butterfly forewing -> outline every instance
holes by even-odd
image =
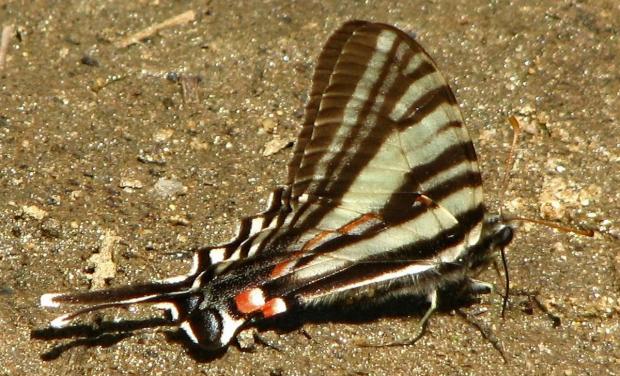
[[[474,149],[451,90],[431,59],[410,36],[388,25],[355,21],[345,25],[330,38],[318,61],[303,128],[290,166],[289,181],[293,211],[289,216],[288,226],[279,231],[289,233],[294,230],[301,234],[296,248],[303,248],[303,254],[295,254],[281,280],[270,282],[273,294],[311,291],[316,280],[323,295],[329,295],[330,285],[334,291],[410,275],[433,268],[433,260],[453,261],[463,248],[478,241],[483,214],[481,181]],[[430,198],[432,205],[420,203],[420,195]]]

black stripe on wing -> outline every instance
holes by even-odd
[[[193,267],[189,275],[195,275],[206,269],[211,265],[222,262],[247,257],[251,246],[258,234],[265,231],[279,227],[281,223],[280,219],[290,212],[288,192],[284,187],[279,187],[273,191],[269,198],[267,208],[262,212],[256,215],[243,218],[240,220],[237,234],[229,241],[223,244],[201,248],[196,251]],[[245,245],[244,249],[241,245]]]
[[[325,229],[324,224],[336,206],[356,212],[374,212],[385,218],[387,225],[409,216],[408,211],[417,194],[427,195],[456,215],[465,210],[479,206],[482,200],[481,179],[473,146],[465,128],[453,94],[431,58],[410,36],[388,25],[355,21],[346,24],[329,39],[319,58],[305,120],[289,170],[292,213],[285,226],[264,244],[268,247],[277,244],[279,248],[290,239],[290,232],[302,233],[318,228]],[[443,202],[442,189],[449,184],[462,184],[467,188],[458,193],[460,197],[449,197]],[[479,236],[480,226],[474,223],[467,244],[475,243]],[[352,218],[343,218],[342,224],[333,222],[333,230]]]
[[[315,69],[308,101],[305,111],[305,118],[302,129],[298,137],[292,159],[289,164],[289,172],[288,185],[294,182],[296,173],[300,166],[306,146],[312,137],[314,130],[314,125],[318,115],[320,104],[327,87],[330,83],[330,78],[334,72],[334,68],[339,58],[342,54],[344,45],[348,42],[353,32],[366,23],[363,21],[353,21],[345,24],[338,30],[332,34],[326,43],[319,57]],[[363,71],[364,67],[361,63],[359,64],[352,64],[347,68],[349,72]]]
[[[347,24],[329,40],[320,57],[304,124],[289,172],[292,211],[281,228],[271,232],[265,244],[268,250],[302,251],[282,264],[293,265],[286,273],[261,283],[270,296],[303,297],[329,290],[333,286],[333,291],[383,278],[399,278],[401,272],[424,270],[426,264],[435,267],[454,261],[464,249],[478,240],[483,216],[481,178],[473,145],[466,130],[453,93],[427,53],[408,35],[388,25],[355,21]],[[381,221],[358,233],[337,234],[339,230],[366,213],[374,213]],[[350,210],[351,217],[333,218],[337,210]],[[434,205],[419,205],[420,196],[427,197]],[[295,239],[306,239],[302,246],[294,247]],[[393,233],[397,241],[384,237]]]
[[[258,284],[284,283],[299,287],[338,273],[343,269],[372,260],[382,253],[386,255],[407,248],[408,254],[398,256],[411,265],[431,259],[455,258],[467,245],[477,240],[483,212],[481,201],[481,181],[474,150],[451,91],[431,60],[421,47],[407,35],[388,25],[355,22],[347,24],[329,40],[319,60],[305,121],[289,172],[290,211],[273,214],[274,224],[262,231],[246,232],[236,240],[232,260],[252,256]],[[374,213],[382,221],[355,234],[338,231],[369,213]],[[420,206],[416,199],[423,195],[435,203],[432,207]],[[446,238],[447,234],[456,241],[455,246],[433,240]],[[359,244],[377,250],[356,253]],[[376,240],[385,234],[394,234],[396,239]],[[284,271],[274,275],[271,267]],[[347,272],[338,277],[346,280]]]
[[[334,304],[340,298],[335,293],[380,283],[386,286],[400,278],[408,279],[408,284],[415,284],[412,276],[422,272],[409,272],[421,265],[426,273],[436,274],[443,263],[435,259],[441,251],[462,247],[468,228],[482,219],[484,208],[480,206],[458,216],[455,220],[459,223],[453,227],[438,229],[431,237],[420,239],[413,239],[400,245],[399,247],[348,262],[338,264],[339,258],[330,259],[330,255],[337,255],[336,250],[353,246],[358,242],[366,240],[367,236],[339,238],[335,241],[324,244],[316,250],[317,254],[307,255],[296,264],[296,271],[287,275],[263,284],[262,288],[270,296],[277,296],[308,304],[314,304],[325,298]],[[301,278],[299,271],[310,266],[314,271]],[[320,255],[324,255],[322,263],[310,265]],[[420,214],[425,212],[420,210]]]

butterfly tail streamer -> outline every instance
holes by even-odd
[[[178,321],[180,317],[184,317],[190,312],[184,303],[188,301],[195,292],[187,282],[160,282],[122,287],[103,290],[65,294],[49,293],[41,296],[40,303],[41,307],[56,308],[66,305],[86,305],[86,307],[73,312],[61,315],[51,321],[51,326],[55,328],[62,328],[67,326],[77,317],[88,313],[110,308],[124,308],[135,305],[152,304],[159,308],[171,311],[172,323]]]

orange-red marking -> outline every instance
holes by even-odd
[[[372,213],[366,213],[359,218],[352,221],[338,229],[337,231],[342,234],[348,234],[352,232],[357,228],[374,219],[377,219],[378,217],[376,214]]]
[[[332,234],[336,233],[343,234],[348,234],[352,232],[356,229],[372,220],[380,218],[376,213],[368,213],[346,224],[334,231],[324,231],[320,232],[304,244],[301,251],[295,253],[288,259],[277,264],[270,274],[270,278],[276,278],[286,274],[294,267],[296,260],[302,256],[307,251],[319,244]]]
[[[283,299],[279,298],[273,298],[268,301],[262,308],[263,317],[267,318],[284,312],[287,310],[286,304]]]
[[[271,279],[272,278],[276,278],[286,274],[295,263],[296,258],[298,257],[294,256],[293,257],[277,264],[274,268],[270,274]]]
[[[324,239],[331,234],[333,234],[333,231],[322,231],[313,238],[306,242],[302,248],[302,251],[306,251],[313,248],[315,245],[319,243]]]
[[[419,194],[421,195],[417,196],[415,200],[420,203],[427,207],[435,205],[435,203],[432,199],[425,195]]]
[[[238,310],[242,313],[251,313],[262,308],[265,304],[265,297],[263,291],[259,288],[250,288],[238,294],[235,298],[235,303]]]

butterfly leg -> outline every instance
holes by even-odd
[[[279,346],[273,341],[263,335],[255,328],[248,328],[248,329],[241,331],[235,338],[238,345],[241,351],[246,352],[255,352],[257,345],[261,345],[270,348],[279,352],[283,351],[281,347]]]
[[[427,296],[430,302],[430,306],[420,321],[417,333],[413,338],[409,339],[398,340],[393,342],[382,344],[375,344],[363,343],[357,344],[361,347],[379,347],[402,346],[413,345],[420,339],[423,337],[426,332],[428,321],[432,314],[436,311],[438,303],[438,295],[436,289]]]
[[[438,303],[438,295],[436,289],[427,296],[430,302],[430,306],[420,321],[417,334],[411,339],[396,341],[392,343],[387,344],[386,346],[398,346],[411,345],[415,344],[418,340],[422,338],[426,332],[429,320],[432,314],[436,311]]]
[[[486,340],[488,340],[500,355],[505,363],[508,363],[508,359],[501,342],[499,339],[488,326],[481,321],[476,318],[474,314],[469,313],[462,309],[457,309],[456,313],[461,317],[468,323],[476,328]]]
[[[489,341],[502,358],[504,362],[508,363],[508,359],[504,350],[501,342],[490,327],[476,317],[476,314],[467,312],[467,310],[462,308],[458,308],[454,311],[469,324],[477,329],[485,339]],[[492,293],[496,290],[494,285],[489,283],[468,278],[463,285],[461,294],[467,299],[477,298],[479,295]]]

